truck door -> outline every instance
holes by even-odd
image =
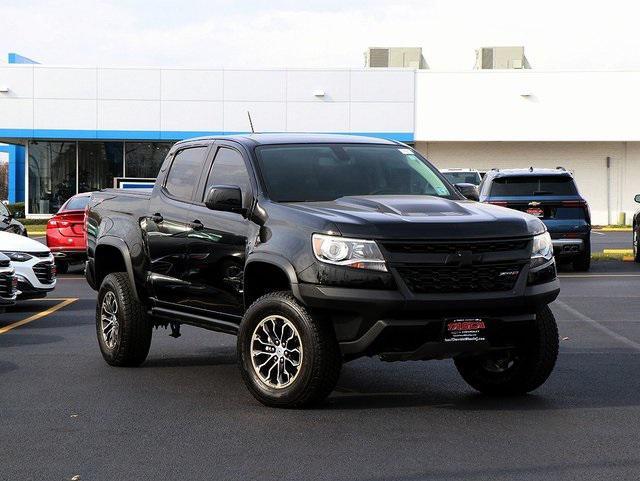
[[[189,292],[187,301],[190,307],[199,310],[206,310],[208,315],[237,316],[241,316],[243,312],[243,276],[248,238],[257,234],[257,226],[240,214],[236,213],[209,210],[204,204],[204,197],[212,185],[230,185],[239,186],[242,190],[245,206],[249,206],[253,195],[247,164],[243,155],[231,142],[226,143],[218,141],[211,154],[213,159],[203,176],[197,199],[191,211],[192,217],[191,222],[199,226],[199,230],[190,233],[187,251],[188,274],[187,278]]]
[[[185,280],[188,275],[187,246],[189,236],[195,229],[191,223],[193,200],[205,163],[206,155],[209,148],[208,144],[189,144],[183,148],[176,151],[158,178],[158,182],[149,204],[149,215],[141,221],[141,226],[146,235],[150,265],[150,279],[154,297],[159,301],[172,304],[173,306],[183,304],[188,291]]]

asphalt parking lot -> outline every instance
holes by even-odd
[[[592,252],[600,252],[606,249],[632,249],[632,232],[618,231],[609,232],[593,230],[591,236]]]
[[[363,359],[345,365],[337,389],[320,410],[292,411],[269,409],[258,404],[245,389],[235,364],[234,337],[185,327],[181,339],[172,339],[164,329],[156,331],[148,360],[142,368],[111,368],[103,362],[96,343],[94,323],[95,295],[77,273],[62,277],[54,295],[48,300],[27,302],[0,317],[0,404],[2,412],[0,427],[2,480],[218,479],[357,480],[489,479],[496,480],[640,479],[640,269],[633,263],[598,261],[590,274],[562,273],[562,296],[552,307],[558,319],[562,341],[558,366],[549,381],[535,394],[513,399],[495,399],[476,394],[460,379],[450,361],[383,363],[375,359]]]

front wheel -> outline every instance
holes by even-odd
[[[546,381],[555,366],[559,348],[558,331],[555,319],[549,307],[546,306],[540,310],[525,336],[524,344],[515,350],[507,352],[486,354],[456,359],[455,364],[463,379],[473,388],[483,393],[493,395],[514,395],[527,393],[536,389]]]
[[[640,250],[638,247],[639,235],[638,231],[640,227],[634,226],[633,231],[633,252],[634,260],[636,263],[640,263]]]
[[[238,362],[245,384],[256,399],[266,405],[275,407],[296,408],[318,403],[328,396],[336,385],[340,373],[342,358],[331,324],[316,319],[288,292],[273,292],[261,297],[250,306],[241,322],[237,343]]]
[[[107,274],[102,283],[98,295],[98,300],[96,308],[96,328],[99,345],[103,356],[107,363],[114,366],[140,366],[145,360],[150,348],[152,333],[152,326],[141,303],[137,300],[127,274],[122,272]]]

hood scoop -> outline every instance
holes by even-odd
[[[468,210],[458,203],[451,200],[433,196],[391,196],[379,195],[381,196],[355,196],[343,197],[336,200],[336,204],[347,207],[358,208],[363,208],[382,213],[408,217],[451,216],[460,216],[469,215]]]

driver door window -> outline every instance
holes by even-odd
[[[251,190],[249,176],[242,155],[234,149],[222,147],[218,151],[215,158],[207,179],[206,187],[203,194],[202,202],[212,186],[217,185],[235,185],[240,187],[242,192],[243,198],[246,203]]]

